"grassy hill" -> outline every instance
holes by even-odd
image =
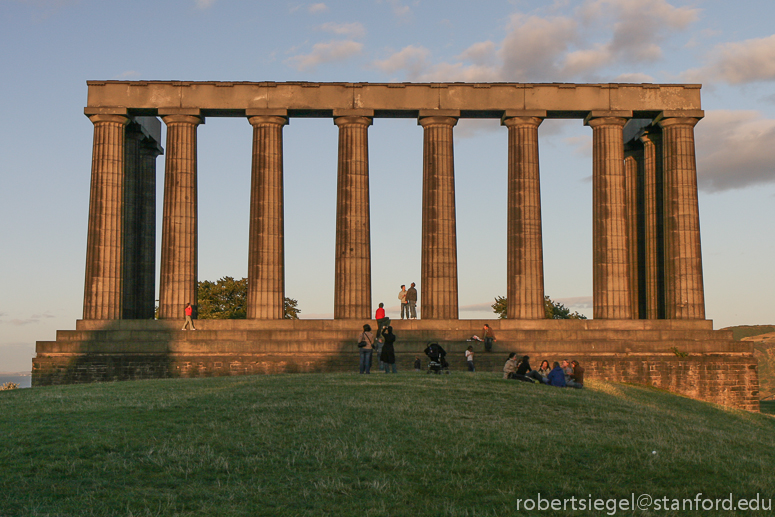
[[[496,374],[457,374],[438,376],[409,372],[397,375],[311,374],[147,381],[41,388],[1,392],[0,516],[201,516],[310,515],[355,516],[614,515],[604,505],[601,512],[571,511],[596,498],[635,499],[645,494],[657,499],[729,498],[769,498],[775,495],[775,417],[727,409],[643,387],[592,382],[584,390],[562,389],[503,380]],[[522,500],[539,498],[577,498],[562,511],[525,512]],[[616,515],[686,515],[681,511],[623,511],[620,505]],[[740,515],[772,515],[772,510],[740,512]],[[701,515],[735,515],[719,509]]]

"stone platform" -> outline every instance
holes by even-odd
[[[396,349],[399,372],[412,371],[415,356],[427,361],[421,352],[430,341],[438,342],[447,350],[451,371],[466,371],[464,351],[468,345],[474,345],[477,371],[500,371],[509,352],[530,356],[534,368],[543,360],[577,359],[586,370],[586,378],[650,385],[698,399],[749,410],[759,410],[757,364],[751,343],[733,341],[731,331],[713,330],[711,320],[395,320],[391,323],[397,336]],[[38,341],[33,362],[33,386],[154,378],[314,372],[358,371],[357,339],[364,320],[196,320],[197,331],[181,331],[182,320],[78,320],[75,330],[58,331],[56,341]],[[492,327],[497,338],[491,353],[484,353],[482,343],[466,341],[474,334],[481,335],[484,322]]]

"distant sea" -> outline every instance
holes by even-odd
[[[31,388],[31,375],[5,374],[0,374],[0,387],[4,384],[9,382],[13,382],[18,384],[20,388]]]

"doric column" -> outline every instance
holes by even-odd
[[[139,297],[140,255],[142,245],[141,240],[140,214],[143,204],[143,186],[141,176],[141,165],[140,148],[144,136],[137,123],[130,123],[125,130],[125,167],[124,204],[124,217],[123,236],[124,240],[123,281],[123,296],[122,319],[137,319]]]
[[[202,121],[196,109],[179,111],[167,110],[160,114],[167,127],[167,152],[165,164],[165,176],[162,235],[159,312],[159,319],[181,319],[186,302],[197,305],[197,256],[198,252],[197,217],[197,127]]]
[[[371,280],[370,235],[368,138],[368,128],[372,123],[373,112],[368,112],[357,110],[335,110],[334,115],[334,122],[339,128],[337,192],[334,315],[335,319],[371,319]]]
[[[663,166],[665,185],[666,269],[666,317],[670,319],[704,319],[705,315],[699,220],[698,195],[694,137],[694,126],[704,114],[700,110],[687,113],[675,112],[665,112],[657,119],[663,133]]]
[[[284,221],[283,198],[283,151],[282,128],[288,123],[287,110],[248,110],[249,121],[253,128],[252,167],[250,210],[247,317],[251,319],[282,319],[284,315]]]
[[[658,128],[653,128],[639,138],[644,146],[643,173],[644,256],[646,319],[660,319],[665,317],[664,310],[664,272],[662,166],[661,135]]]
[[[421,318],[426,319],[458,319],[458,289],[454,173],[453,128],[457,123],[459,112],[443,110],[420,110],[419,123],[424,129],[422,236],[421,271]]]
[[[623,127],[632,112],[591,112],[584,122],[593,129],[593,314],[595,319],[632,319],[629,258],[627,238],[626,184],[624,166]]]
[[[507,252],[507,318],[512,319],[545,319],[544,298],[544,286],[539,159],[538,128],[546,114],[545,112],[514,112],[508,111],[503,115],[502,124],[508,127],[508,195]]]
[[[87,114],[94,125],[92,166],[83,312],[83,319],[118,319],[122,318],[123,242],[123,213],[125,168],[124,159],[125,127],[129,120],[125,114],[90,114],[87,109]]]
[[[639,206],[638,199],[638,189],[639,170],[641,166],[642,153],[637,150],[624,152],[625,178],[626,195],[625,200],[627,215],[627,242],[629,261],[630,284],[631,312],[634,319],[640,318],[640,266],[639,262],[640,248],[639,244],[638,219]]]
[[[156,240],[156,158],[163,152],[160,143],[150,138],[146,138],[141,142],[140,151],[140,181],[142,193],[139,215],[140,234],[140,251],[139,255],[137,308],[136,317],[140,319],[153,319],[155,315]]]

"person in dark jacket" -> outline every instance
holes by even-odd
[[[380,358],[384,365],[385,373],[390,373],[391,368],[393,373],[397,373],[395,355],[394,344],[396,337],[393,333],[392,326],[387,326],[382,332],[384,343],[382,349]]]
[[[560,366],[558,362],[554,362],[553,368],[547,377],[548,381],[551,386],[562,387],[566,387],[565,378],[565,374],[563,370]]]
[[[529,362],[529,356],[525,355],[522,358],[517,367],[516,372],[516,379],[529,382],[533,382],[534,379],[537,382],[543,382],[541,375],[536,371],[531,368]]]

